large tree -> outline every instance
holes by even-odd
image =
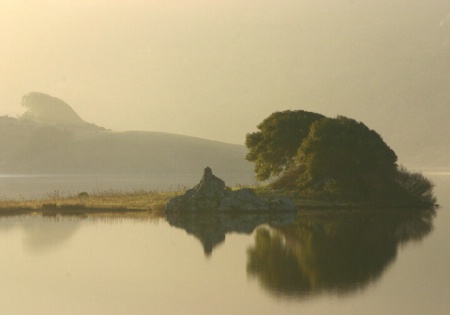
[[[397,157],[393,150],[385,143],[379,134],[362,123],[345,117],[340,116],[336,118],[325,118],[315,122],[312,126],[309,133],[298,150],[297,163],[304,170],[299,179],[299,185],[303,188],[311,188],[317,190],[327,190],[345,198],[356,199],[362,199],[375,198],[384,192],[388,192],[394,184],[397,171]]]
[[[308,136],[311,124],[325,116],[320,114],[299,110],[294,111],[289,110],[278,112],[273,113],[257,126],[259,131],[247,134],[246,139],[246,145],[249,150],[246,159],[255,163],[255,170],[258,180],[264,180],[268,179],[272,176],[280,175],[293,165],[296,154],[304,139]]]
[[[347,117],[327,118],[319,114],[302,111],[286,111],[273,113],[258,126],[259,131],[247,135],[246,144],[249,150],[247,160],[255,162],[256,178],[264,180],[278,174],[277,179],[270,184],[272,188],[279,189],[295,190],[312,197],[328,198],[399,207],[426,207],[433,206],[436,200],[433,194],[433,184],[420,173],[412,173],[398,167],[396,154],[383,140],[379,134],[362,123]]]

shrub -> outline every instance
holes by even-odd
[[[81,199],[85,199],[89,197],[89,194],[86,192],[80,192],[79,194],[78,192],[78,197]]]
[[[418,205],[431,206],[435,205],[436,199],[433,194],[433,190],[434,184],[428,179],[419,172],[412,172],[403,167],[399,167],[397,172],[396,179],[396,183],[406,196],[409,199],[414,203]]]

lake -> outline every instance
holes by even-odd
[[[436,184],[436,194],[441,207],[435,212],[410,213],[401,211],[392,213],[381,209],[375,212],[327,211],[286,215],[206,216],[196,215],[125,219],[110,217],[96,218],[21,216],[0,218],[0,234],[1,278],[0,301],[2,314],[274,314],[450,314],[450,196],[450,176],[447,172],[428,175]]]

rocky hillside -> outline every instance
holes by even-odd
[[[34,92],[25,95],[22,99],[22,106],[28,110],[20,117],[20,120],[46,124],[83,124],[85,123],[71,107],[63,101],[59,99],[42,93]]]
[[[207,165],[212,167],[221,173],[252,173],[252,165],[245,160],[246,148],[243,146],[179,135],[155,132],[130,131],[126,132],[114,132],[83,121],[70,106],[60,100],[44,94],[33,93],[24,97],[24,104],[29,111],[17,119],[6,116],[0,117],[0,173],[12,173],[68,174],[72,173],[137,174],[157,173],[162,174],[197,173]]]

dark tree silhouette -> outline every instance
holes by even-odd
[[[273,176],[279,175],[292,166],[298,149],[302,143],[303,139],[308,135],[311,124],[324,116],[320,114],[300,110],[294,111],[289,110],[287,111],[273,113],[257,126],[259,131],[247,134],[246,139],[246,145],[249,150],[246,159],[255,163],[255,172],[259,180],[265,180]]]
[[[321,119],[312,125],[308,136],[303,142],[298,152],[297,161],[305,170],[300,177],[301,188],[311,188],[328,191],[342,197],[354,199],[370,199],[378,197],[382,193],[388,192],[393,186],[397,168],[397,157],[393,150],[384,142],[380,135],[363,124],[352,119],[340,116],[334,119],[328,118]]]
[[[247,134],[246,143],[248,150],[247,159],[254,162],[257,178],[263,181],[273,176],[279,176],[269,184],[272,188],[296,191],[314,198],[347,201],[354,201],[373,205],[395,207],[416,207],[421,208],[433,206],[436,200],[433,194],[433,184],[420,173],[409,172],[397,165],[397,155],[383,140],[377,132],[368,128],[364,123],[346,117],[328,118],[316,113],[301,111],[286,111],[273,113],[258,126],[259,132]]]

